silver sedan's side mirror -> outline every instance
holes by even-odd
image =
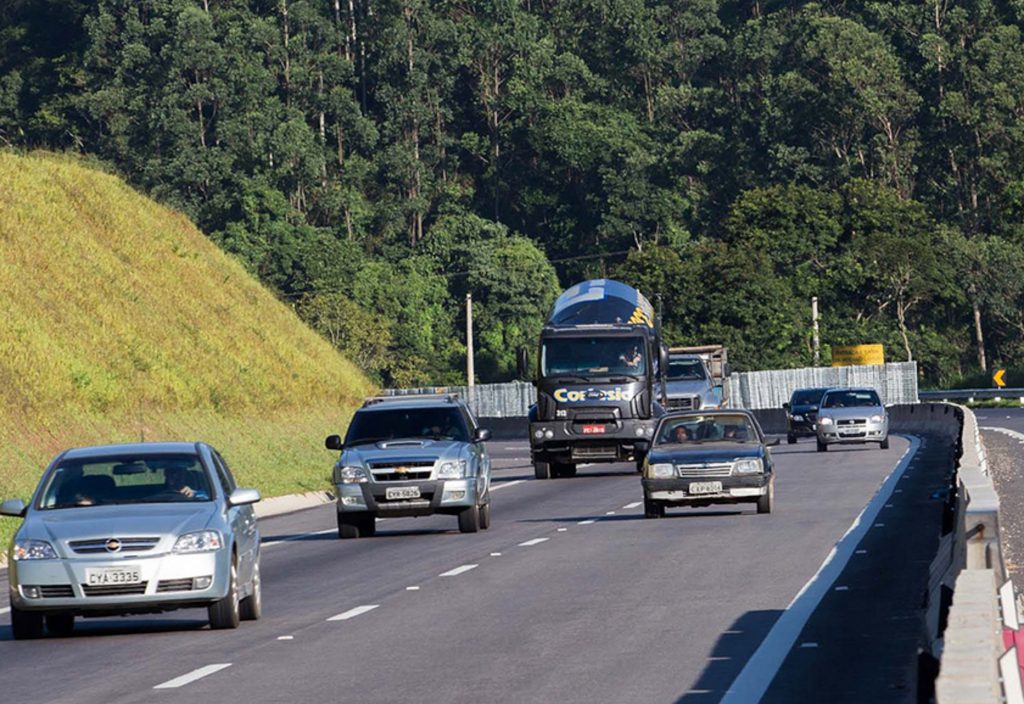
[[[24,502],[20,499],[9,499],[0,503],[0,515],[4,516],[19,517],[24,517],[27,512],[27,508]]]
[[[250,505],[258,502],[262,499],[258,490],[250,488],[238,488],[232,492],[228,498],[228,503],[233,506],[237,506]]]

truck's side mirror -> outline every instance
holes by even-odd
[[[331,435],[326,438],[325,443],[326,449],[331,450],[339,450],[339,451],[343,449],[343,443],[341,437],[338,435]]]
[[[518,347],[516,351],[517,375],[519,379],[526,380],[530,378],[529,370],[528,357],[527,351],[525,347]]]
[[[662,375],[667,374],[669,369],[669,359],[668,350],[663,346],[659,346],[659,367]]]

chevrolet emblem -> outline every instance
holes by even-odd
[[[395,472],[398,474],[407,474],[409,471],[409,467],[404,466],[400,466],[395,468]]]
[[[122,546],[120,541],[115,538],[108,539],[105,544],[105,547],[107,551],[112,553],[120,550]]]

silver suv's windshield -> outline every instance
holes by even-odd
[[[547,339],[543,344],[541,352],[541,372],[544,377],[571,376],[590,377],[596,375],[643,375],[646,371],[645,346],[643,337],[575,337]]]
[[[695,359],[686,359],[680,360],[670,360],[667,375],[668,381],[697,381],[706,379],[703,363],[699,360]]]
[[[416,439],[440,439],[469,442],[469,432],[463,417],[456,407],[435,407],[392,409],[375,409],[371,408],[356,413],[349,427],[345,441],[345,445],[353,445],[407,438]]]
[[[838,390],[828,392],[822,400],[822,408],[873,407],[882,405],[876,392],[872,390]]]
[[[170,503],[212,500],[211,483],[197,456],[192,455],[168,454],[167,455],[119,456],[62,461],[51,474],[39,505],[40,509],[64,509],[119,504],[158,503]]]

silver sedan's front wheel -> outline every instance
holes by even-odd
[[[227,594],[221,599],[208,608],[208,615],[211,629],[234,629],[238,627],[241,619],[240,612],[240,603],[237,572],[237,558],[232,558],[230,577]]]
[[[254,567],[254,571],[251,584],[252,588],[252,593],[240,602],[240,616],[241,620],[251,621],[260,620],[262,613],[262,600],[261,587],[260,566],[258,560]]]

